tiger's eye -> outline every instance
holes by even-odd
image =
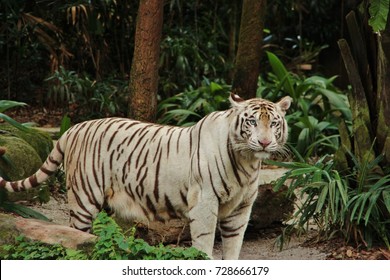
[[[270,123],[272,124],[269,126],[273,127],[277,126],[278,122],[274,121]]]
[[[249,124],[253,126],[256,126],[257,124],[256,120],[252,119],[248,120]]]

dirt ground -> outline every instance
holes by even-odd
[[[249,227],[249,232],[245,238],[241,252],[240,259],[249,260],[265,259],[272,260],[322,260],[327,258],[327,254],[323,245],[319,246],[311,245],[307,242],[308,237],[296,238],[298,237],[293,237],[289,244],[280,251],[275,245],[275,238],[278,236],[277,229],[264,230],[263,232],[254,233]],[[47,204],[37,205],[30,206],[46,216],[54,222],[59,224],[68,225],[69,216],[67,204],[65,200],[61,198],[51,198]],[[215,259],[222,259],[222,248],[220,240],[216,240],[214,254]]]

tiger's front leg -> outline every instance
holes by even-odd
[[[219,221],[219,227],[221,234],[222,239],[223,257],[224,260],[234,259],[238,259],[241,249],[245,232],[249,221],[252,208],[254,202],[257,196],[257,187],[253,193],[246,199],[241,202],[238,206],[231,214],[224,218]]]
[[[217,224],[218,202],[216,197],[209,196],[205,196],[205,197],[197,199],[197,203],[192,207],[191,207],[189,212],[190,224],[191,237],[192,241],[192,246],[205,253],[211,258],[213,250],[215,235]]]

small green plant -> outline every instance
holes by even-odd
[[[105,212],[101,212],[93,223],[93,233],[97,235],[99,239],[95,246],[91,255],[92,259],[151,259],[158,260],[187,259],[204,259],[208,258],[205,254],[193,248],[184,248],[159,245],[157,246],[151,246],[143,240],[135,237],[135,228],[130,229],[129,235],[124,234],[122,230],[113,219],[108,216]]]
[[[3,246],[4,256],[0,256],[3,259],[82,259],[105,260],[125,260],[129,259],[134,260],[138,259],[149,260],[192,260],[207,259],[207,255],[192,247],[188,248],[165,246],[161,244],[157,246],[151,246],[143,240],[135,237],[135,228],[130,229],[129,234],[125,234],[115,221],[104,212],[101,212],[94,221],[93,226],[93,233],[99,237],[91,251],[87,251],[67,249],[59,245],[49,245],[34,241],[29,241],[22,237],[16,237],[16,245],[7,245]]]
[[[85,93],[92,82],[88,79],[84,79],[80,78],[78,74],[74,71],[67,70],[62,66],[60,66],[58,71],[57,69],[50,77],[48,77],[45,81],[50,83],[48,94],[48,99],[51,105],[61,105],[76,101],[76,96],[85,94]]]
[[[2,249],[6,252],[1,258],[5,260],[46,260],[65,259],[68,253],[66,249],[60,245],[53,245],[45,244],[41,242],[28,240],[23,236],[18,236],[15,240],[17,245],[4,245]]]

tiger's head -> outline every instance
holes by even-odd
[[[248,100],[244,100],[235,94],[231,94],[230,99],[233,108],[237,110],[237,116],[236,121],[233,125],[234,129],[234,145],[233,149],[244,152],[249,152],[259,158],[268,158],[271,153],[279,152],[282,153],[288,136],[288,129],[285,117],[286,112],[291,104],[292,98],[287,96],[283,98],[278,102],[274,103],[264,99],[256,98]]]

